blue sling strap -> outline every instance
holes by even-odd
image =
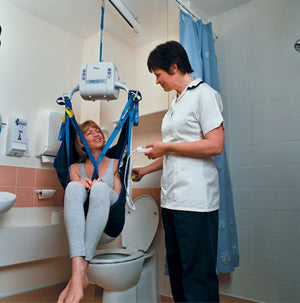
[[[75,146],[75,137],[77,132],[85,148],[88,155],[94,166],[92,180],[98,178],[98,166],[105,155],[109,150],[112,143],[127,121],[128,122],[127,137],[127,143],[121,152],[126,154],[126,162],[130,153],[130,149],[132,132],[132,126],[138,126],[138,102],[142,99],[140,91],[129,90],[128,95],[128,101],[113,132],[109,138],[97,161],[96,161],[91,152],[79,126],[76,120],[72,109],[72,105],[69,97],[64,96],[57,99],[56,102],[60,105],[65,105],[65,114],[63,122],[60,129],[59,138],[62,142],[58,153],[54,161],[54,165],[61,183],[65,189],[69,181],[69,166],[77,161]],[[118,155],[119,163],[124,158],[124,155]],[[127,151],[124,151],[125,147]]]

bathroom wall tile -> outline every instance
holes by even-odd
[[[293,97],[289,97],[291,98],[286,98],[278,100],[275,101],[271,103],[271,116],[273,120],[273,121],[285,119],[291,119],[298,118],[300,115],[300,105],[299,98]]]
[[[34,187],[35,185],[35,177],[36,169],[32,168],[19,167],[18,169],[17,178],[17,186],[22,187]]]
[[[262,144],[258,145],[255,145],[251,147],[251,165],[254,166],[266,166],[273,165],[274,162],[272,160],[272,144]]]
[[[225,273],[227,274],[222,273],[220,274],[219,275],[219,284],[220,292],[228,294],[234,294],[234,290],[233,275],[232,273]]]
[[[279,165],[286,164],[299,163],[299,159],[300,141],[293,141],[295,142],[274,143],[272,144],[271,149],[271,159],[272,163],[276,163]]]
[[[234,295],[240,297],[249,298],[253,298],[254,296],[254,277],[249,275],[236,274],[233,278],[234,282]]]
[[[276,121],[272,123],[272,130],[271,134],[272,142],[277,143],[283,142],[298,141],[300,140],[300,134],[299,130],[300,126],[300,118],[294,118],[296,119],[291,119]]]
[[[53,198],[53,206],[63,206],[64,193],[64,189],[63,188],[59,188],[55,190],[57,191],[56,192]]]
[[[34,205],[33,200],[34,202],[34,194],[35,196],[34,188],[17,187],[16,194],[17,197],[16,202],[14,206],[17,207],[33,207]]]
[[[232,177],[231,179],[233,188],[249,188],[252,186],[251,175],[251,171],[250,167],[244,167],[240,168],[232,169]]]
[[[16,186],[17,182],[17,172],[18,168],[17,167],[9,166],[0,166],[0,185],[3,186]]]
[[[298,78],[293,76],[291,76],[284,78],[284,77],[272,79],[270,79],[269,88],[268,90],[269,94],[270,100],[280,100],[300,95],[300,88],[298,84],[299,83],[299,79]],[[283,91],[282,87],[282,84],[284,80],[285,89]],[[294,54],[298,55],[297,53]]]
[[[279,274],[280,272],[279,279],[281,281],[285,281],[291,283],[300,284],[300,278],[299,274],[300,272],[300,259],[293,259],[285,257],[280,257],[278,266],[279,268]]]
[[[233,192],[233,198],[235,209],[253,209],[253,194],[251,189],[234,189]]]
[[[49,171],[44,169],[37,169],[36,172],[36,180],[35,185],[37,189],[50,188],[51,188],[51,185],[49,179]]]
[[[50,177],[51,181],[51,186],[53,186],[55,188],[61,188],[61,189],[63,188],[58,178],[57,174],[55,170],[49,170]]]
[[[243,146],[241,147],[232,147],[231,154],[231,158],[235,160],[234,161],[232,164],[233,168],[248,167],[249,167],[250,163],[251,150],[249,146]]]
[[[36,187],[40,189],[45,188],[62,188],[57,177],[57,175],[55,171],[54,170],[38,169],[37,168],[36,175]]]
[[[252,183],[254,188],[258,188],[273,187],[274,183],[274,167],[272,166],[255,166],[257,167],[252,167],[251,170],[252,176],[251,174],[252,179]]]
[[[255,255],[254,261],[255,275],[257,277],[268,279],[278,280],[279,276],[279,258],[277,257],[272,257],[261,255]]]
[[[270,102],[266,102],[268,103],[260,103],[252,104],[250,107],[250,118],[251,124],[256,124],[272,121],[272,113],[271,108],[272,106]]]
[[[241,116],[241,121],[233,122],[235,121],[230,121],[231,129],[231,144],[233,147],[250,146],[251,142],[251,134],[249,129],[247,125],[247,123],[243,123],[242,119],[248,119],[248,117]]]
[[[38,195],[39,194],[35,193],[33,202],[33,206],[36,207],[49,207],[53,206],[53,197],[44,199],[40,199],[39,200]]]
[[[300,285],[298,282],[297,284],[284,282],[279,282],[279,302],[290,303],[300,302],[299,301],[300,295]]]
[[[263,144],[272,143],[272,135],[271,137],[272,131],[272,123],[268,122],[264,122],[266,123],[250,125],[248,126],[250,135],[251,137],[251,144],[255,145],[258,144]],[[237,140],[239,139],[238,137]]]
[[[277,188],[273,189],[274,195],[273,193],[272,199],[269,203],[274,205],[274,209],[279,210],[293,210],[291,211],[298,210],[299,212],[300,208],[299,198],[300,196],[300,187],[291,187],[287,188]]]
[[[255,234],[254,232],[254,249],[256,254],[259,254],[269,256],[277,256],[278,254],[278,237],[276,234],[270,233],[266,233],[262,232],[260,233],[256,232]]]
[[[1,186],[0,184],[0,191],[10,192],[11,193],[16,194],[16,187],[14,186]]]
[[[278,282],[274,281],[276,280],[269,279],[255,278],[254,285],[255,298],[260,301],[268,303],[279,303]],[[282,301],[285,302],[287,301]]]
[[[239,228],[238,230],[239,248],[240,253],[252,253],[254,252],[253,233],[254,232],[244,231],[239,231]]]
[[[287,257],[295,259],[299,259],[300,253],[300,244],[299,246],[300,240],[300,235],[298,235],[279,234],[278,237],[278,244],[279,256],[282,257]]]
[[[245,275],[249,276],[254,275],[254,268],[255,270],[254,263],[254,254],[244,253],[242,253],[240,257],[240,265],[236,267],[234,272],[239,275]]]
[[[265,83],[257,82],[256,83],[250,86],[248,86],[249,104],[265,103],[269,101],[270,99],[268,90],[266,90],[266,86]]]
[[[278,233],[283,234],[300,234],[300,211],[286,211],[282,210],[280,211],[276,211],[276,229]]]
[[[235,213],[237,226],[240,231],[253,231],[253,214],[252,210],[236,209]]]
[[[292,187],[300,187],[300,164],[297,164],[293,163],[295,164],[282,165],[274,167],[274,185],[277,187],[285,187],[283,188]]]
[[[274,197],[273,188],[268,187],[266,188],[256,188],[254,192],[253,190],[253,209],[260,210],[269,210],[274,209]]]
[[[275,211],[273,210],[258,210],[260,211],[255,211],[253,212],[254,220],[254,232],[274,233],[276,232],[275,213]]]

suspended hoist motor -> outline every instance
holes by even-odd
[[[106,101],[117,99],[119,95],[119,88],[125,89],[128,93],[127,87],[121,83],[118,82],[119,78],[118,72],[117,68],[113,62],[98,62],[96,63],[86,63],[82,65],[81,70],[79,86],[80,94],[83,99],[91,101],[100,100],[108,100]]]

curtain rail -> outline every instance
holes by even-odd
[[[188,7],[186,5],[182,0],[176,0],[177,3],[188,13],[194,18],[198,20],[203,19],[201,18],[192,10]],[[218,37],[214,32],[213,34],[214,40],[218,39]]]

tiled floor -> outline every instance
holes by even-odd
[[[33,291],[1,299],[0,298],[0,303],[56,303],[58,297],[60,293],[64,288],[65,284],[60,284],[54,286]],[[102,289],[96,286],[90,285],[85,291],[85,297],[81,303],[101,303],[102,297]],[[254,302],[246,300],[220,295],[220,303],[254,303]],[[173,303],[173,299],[165,296],[161,296],[161,303]]]

